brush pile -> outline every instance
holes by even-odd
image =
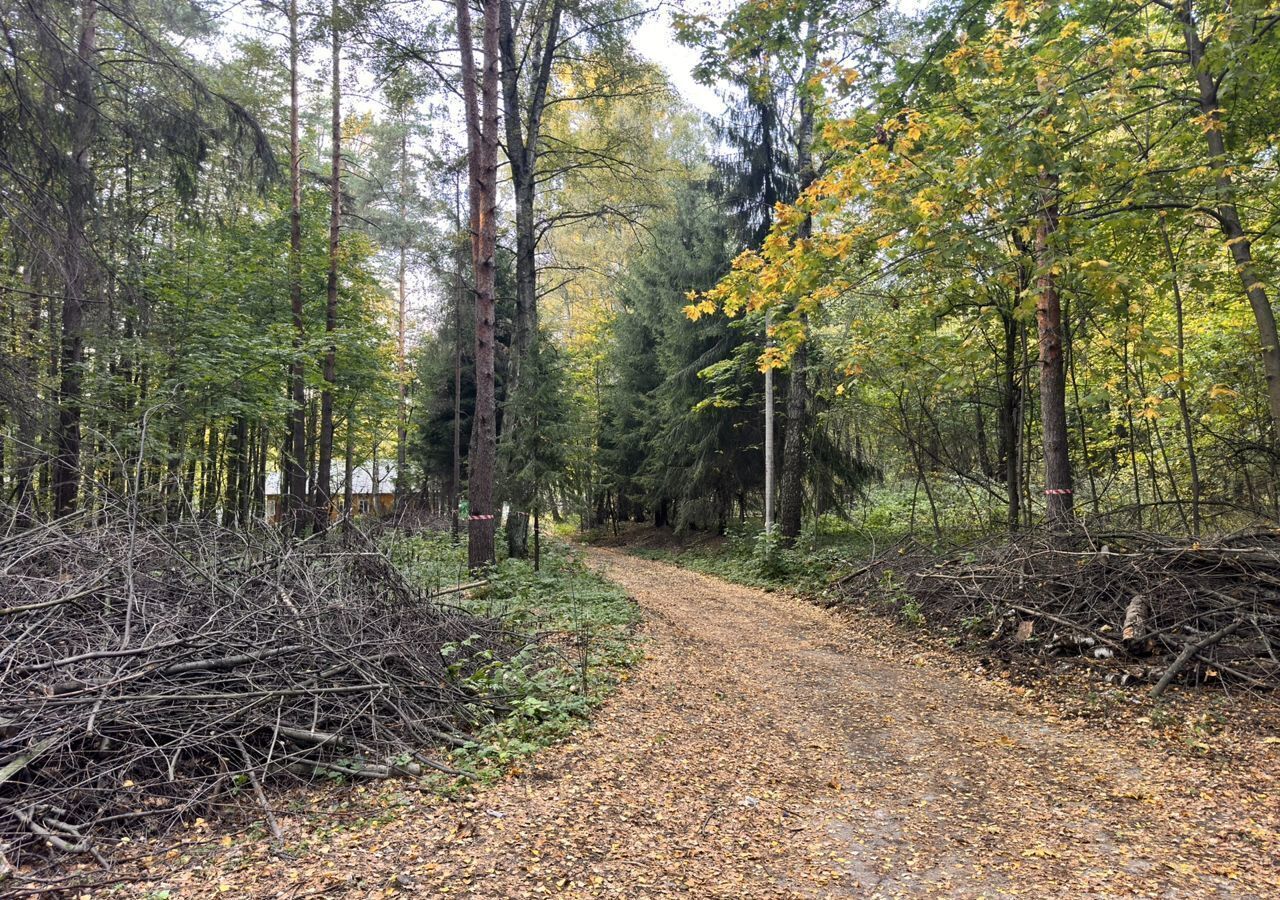
[[[126,831],[160,832],[224,804],[259,803],[274,830],[264,785],[320,777],[379,778],[447,768],[422,753],[422,749],[464,742],[467,729],[501,702],[468,689],[466,668],[445,646],[465,644],[468,656],[488,650],[501,657],[516,650],[495,624],[436,605],[407,583],[369,540],[353,533],[344,543],[286,542],[273,532],[250,535],[191,522],[180,526],[48,526],[0,538],[0,871],[49,850],[100,855],[107,841]]]
[[[1253,531],[1206,543],[1135,533],[1032,535],[977,544],[941,554],[912,543],[894,547],[833,584],[835,603],[872,605],[886,602],[911,610],[913,616],[956,633],[981,634],[987,642],[1011,653],[1085,657],[1117,668],[1112,681],[1153,681],[1157,697],[1176,681],[1269,688],[1280,686],[1280,532]]]

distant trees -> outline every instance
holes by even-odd
[[[286,522],[309,527],[320,478],[321,446],[337,439],[306,424],[319,388],[329,393],[334,408],[358,411],[347,420],[343,441],[367,446],[366,427],[377,404],[355,399],[384,376],[380,330],[386,296],[374,277],[374,246],[363,236],[346,241],[336,261],[336,317],[307,300],[325,294],[324,220],[308,182],[302,123],[307,111],[297,82],[309,12],[290,0],[279,12],[288,33],[283,62],[275,50],[249,41],[228,62],[213,65],[181,48],[182,42],[204,38],[205,22],[188,6],[147,2],[112,6],[90,0],[73,5],[19,5],[0,12],[7,40],[0,89],[0,113],[7,125],[0,137],[0,196],[5,207],[0,269],[0,326],[5,356],[0,433],[0,494],[18,525],[44,515],[103,515],[128,495],[147,516],[202,515],[239,523],[265,514],[267,476],[283,467]],[[279,189],[272,141],[291,145],[289,188]]]
[[[470,492],[473,563],[489,564],[499,510],[510,506],[509,552],[524,552],[524,518],[642,519],[678,527],[724,529],[764,508],[764,372],[779,379],[780,533],[791,542],[824,514],[847,512],[868,479],[882,476],[910,494],[910,513],[942,534],[960,507],[967,527],[1069,526],[1081,515],[1197,532],[1280,509],[1280,355],[1269,286],[1277,245],[1267,211],[1277,205],[1278,15],[1254,4],[934,3],[915,17],[859,0],[735,0],[712,16],[678,15],[680,37],[704,53],[696,74],[723,92],[727,113],[705,127],[627,40],[644,7],[629,0],[420,3],[277,0],[278,38],[225,41],[213,54],[210,9],[199,4],[75,2],[0,9],[0,343],[0,497],[12,528],[54,516],[105,516],[125,497],[139,514],[251,522],[266,513],[268,475],[281,474],[282,521],[292,532],[324,531],[357,462],[396,458],[398,503],[440,510]],[[373,73],[387,104],[372,111],[345,101],[344,67]],[[326,70],[318,91],[304,77],[314,63]]]
[[[781,3],[741,0],[710,28],[707,16],[687,13],[676,20],[683,41],[703,49],[698,75],[710,84],[726,82],[739,92],[739,106],[732,107],[720,129],[735,153],[720,164],[726,190],[726,205],[734,213],[747,247],[758,250],[773,226],[776,204],[791,203],[816,180],[815,130],[822,89],[817,77],[822,55],[833,68],[843,60],[851,34],[865,35],[870,29],[858,32],[860,22],[873,19],[876,5],[845,0],[793,0]],[[801,529],[814,424],[807,343],[808,312],[798,305],[792,308],[788,326],[794,335],[787,358],[771,357],[761,363],[769,372],[788,364],[786,418],[779,497],[779,528],[784,544],[793,544]],[[800,223],[802,242],[812,225],[807,214]]]
[[[655,524],[721,530],[728,526],[736,503],[743,514],[745,498],[762,488],[762,380],[753,363],[761,347],[748,331],[712,318],[692,326],[682,312],[688,291],[710,288],[727,271],[734,250],[728,221],[706,185],[693,180],[677,193],[672,211],[651,225],[652,241],[633,257],[617,289],[621,308],[614,325],[617,341],[609,360],[614,379],[605,396],[600,452],[617,518],[638,520],[647,516]]]
[[[1182,56],[1195,87],[1178,98],[1194,97],[1203,133],[1205,159],[1213,182],[1207,200],[1222,234],[1257,326],[1271,422],[1271,439],[1280,449],[1280,339],[1273,307],[1254,255],[1254,240],[1265,235],[1247,232],[1239,207],[1240,186],[1231,162],[1242,162],[1247,167],[1262,162],[1260,157],[1240,146],[1240,138],[1250,131],[1255,141],[1260,135],[1257,126],[1270,127],[1275,121],[1256,104],[1249,111],[1256,123],[1239,122],[1240,115],[1233,116],[1236,146],[1228,150],[1228,138],[1231,128],[1221,98],[1224,89],[1244,102],[1246,92],[1256,94],[1256,87],[1267,83],[1267,95],[1273,97],[1276,89],[1271,62],[1275,51],[1273,31],[1280,18],[1274,10],[1186,1],[1157,4],[1174,18],[1186,49]],[[1207,15],[1219,21],[1205,39],[1206,24],[1199,20]]]
[[[568,449],[572,442],[571,389],[559,351],[549,340],[540,335],[526,353],[524,365],[525,386],[511,401],[506,414],[519,420],[524,429],[518,442],[504,443],[500,460],[503,482],[514,496],[526,498],[533,520],[535,569],[540,567],[540,526],[544,513],[555,504],[554,490],[564,477],[568,462]],[[508,518],[508,539],[523,542],[524,535],[513,535],[513,522]],[[520,556],[522,548],[517,546],[515,555]]]

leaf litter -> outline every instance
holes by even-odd
[[[287,852],[278,856],[263,838],[227,838],[198,822],[187,845],[138,858],[113,896],[582,898],[1029,897],[1280,897],[1280,753],[1273,732],[1238,736],[1218,752],[1197,755],[1129,724],[1114,730],[1062,714],[1023,688],[990,680],[926,652],[909,658],[868,630],[793,597],[737,586],[664,564],[597,549],[590,554],[645,610],[645,662],[623,675],[624,682],[587,730],[528,759],[491,788],[450,798],[402,784],[312,791],[279,815]]]

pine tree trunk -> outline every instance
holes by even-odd
[[[809,394],[807,382],[807,344],[802,344],[792,358],[788,387],[779,511],[779,529],[783,545],[792,546],[800,533],[802,525],[804,486],[808,455],[807,440],[807,427]]]
[[[53,477],[54,511],[58,517],[75,511],[79,491],[84,349],[83,316],[92,263],[87,231],[94,193],[91,153],[97,126],[98,113],[93,85],[97,47],[97,0],[84,0],[80,9],[80,31],[75,55],[72,60],[69,88],[74,100],[66,211],[65,289],[62,303],[59,363],[58,416]]]
[[[500,75],[507,151],[515,197],[516,279],[516,314],[514,344],[507,372],[505,402],[511,409],[522,388],[522,372],[537,338],[538,322],[536,188],[542,121],[558,42],[563,0],[550,0],[545,25],[528,9],[522,10],[535,16],[530,25],[532,43],[528,55],[528,96],[521,103],[521,62],[517,57],[515,28],[511,0],[499,0]],[[508,545],[522,559],[527,553],[527,514],[522,512],[513,533],[509,520]],[[504,417],[502,439],[504,445],[519,439],[520,423],[516,415]],[[529,496],[511,497],[512,505],[524,508],[534,500]]]
[[[243,458],[237,515],[238,522],[243,526],[249,525],[253,519],[258,456],[260,423],[246,423],[245,445],[243,452]]]
[[[207,520],[214,520],[219,500],[220,473],[218,464],[221,450],[220,432],[215,422],[211,421],[204,426],[208,437],[203,461],[202,484],[200,502],[200,518]]]
[[[306,503],[307,473],[305,466],[306,432],[305,364],[302,356],[305,339],[305,326],[302,287],[301,188],[301,165],[299,89],[299,41],[298,0],[289,0],[290,106],[290,179],[291,183],[289,289],[292,324],[294,329],[293,358],[289,367],[289,392],[290,408],[288,437],[285,446],[281,500],[281,520],[284,527],[296,535],[303,530]]]
[[[456,285],[457,289],[454,304],[454,365],[452,465],[450,503],[453,540],[458,540],[460,526],[459,517],[459,500],[461,488],[461,393],[462,371],[462,307],[464,299],[463,248],[459,247],[457,257]],[[460,199],[456,188],[455,199],[455,210],[458,220],[458,229],[461,233],[461,220]]]
[[[765,465],[763,506],[764,528],[767,535],[772,535],[775,526],[776,474],[775,462],[776,446],[775,432],[776,428],[775,382],[776,370],[771,367],[764,372],[764,461]],[[772,345],[772,339],[770,335],[772,320],[771,310],[765,309],[765,334],[766,348]]]
[[[334,429],[333,405],[337,379],[335,334],[337,327],[339,293],[338,278],[341,223],[342,185],[341,45],[338,15],[338,2],[334,0],[331,6],[331,158],[330,213],[325,325],[327,343],[323,366],[324,387],[321,394],[321,421],[318,470],[315,492],[314,529],[319,534],[327,530],[332,513],[332,472]]]
[[[507,396],[508,401],[516,397],[520,389],[521,367],[528,357],[537,325],[536,244],[535,233],[535,195],[531,172],[521,166],[518,174],[513,174],[516,206],[516,313],[514,347],[509,368]],[[503,428],[514,436],[514,423],[510,423]]]
[[[515,347],[509,373],[508,402],[518,394],[520,367],[528,356],[538,329],[536,253],[537,249],[536,212],[536,180],[542,121],[558,43],[563,4],[562,0],[551,0],[545,26],[535,20],[533,42],[528,58],[532,75],[529,81],[527,103],[523,104],[520,93],[522,68],[516,52],[513,14],[510,0],[498,0],[502,95],[506,140],[516,204],[516,300]]]
[[[1037,218],[1036,249],[1038,270],[1037,324],[1039,337],[1041,417],[1045,473],[1046,516],[1051,527],[1062,527],[1070,522],[1073,508],[1073,483],[1069,453],[1066,408],[1066,383],[1063,350],[1062,312],[1054,265],[1053,241],[1058,227],[1058,175],[1049,173],[1041,176],[1041,207]]]
[[[37,442],[40,429],[38,411],[29,404],[20,403],[16,405],[18,445],[18,461],[13,494],[14,520],[18,527],[28,527],[35,522],[37,508],[35,481],[39,465]],[[39,376],[40,361],[38,348],[41,328],[42,308],[38,292],[31,289],[35,282],[29,266],[24,276],[24,287],[31,293],[26,332],[27,352],[21,356],[20,378],[24,384],[35,384]]]
[[[355,438],[354,405],[347,414],[344,462],[343,518],[344,528],[349,526],[353,513],[353,480],[354,470]]]
[[[401,502],[406,491],[409,383],[407,355],[407,247],[402,239],[399,249],[397,272],[398,303],[397,308],[397,373],[399,380],[397,434],[397,468],[395,490],[397,508]],[[407,178],[407,132],[402,134],[400,169],[401,197],[400,210],[402,223],[408,220],[408,212],[405,194]]]
[[[506,528],[508,552],[509,557],[519,559],[527,558],[528,550],[529,514],[521,511],[512,510],[508,515]]]
[[[808,318],[802,314],[801,323],[805,339],[791,360],[791,373],[788,383],[786,432],[784,438],[779,516],[780,535],[784,546],[792,546],[801,532],[805,481],[808,461],[808,427],[810,396],[808,381]],[[812,151],[816,99],[809,85],[817,62],[817,49],[812,22],[807,26],[805,63],[800,78],[800,121],[797,137],[797,158],[799,173],[799,190],[803,194],[815,179]],[[797,240],[806,241],[812,233],[812,216],[807,214],[798,229]]]
[[[468,0],[457,0],[458,28],[461,39],[464,95],[467,111],[475,284],[476,396],[469,484],[470,513],[469,532],[469,562],[473,569],[489,565],[495,560],[494,545],[495,524],[494,489],[496,457],[495,326],[496,252],[499,47],[499,0],[484,1],[482,107],[476,98],[474,52],[471,47],[471,20]]]
[[[259,426],[259,430],[256,465],[253,476],[252,489],[252,498],[250,510],[251,515],[265,517],[266,511],[266,485],[270,432],[265,422],[261,422]]]
[[[303,494],[304,498],[314,491],[317,480],[317,467],[319,436],[319,417],[317,413],[318,399],[313,395],[309,402],[308,429],[305,442],[305,459],[306,487]]]
[[[233,422],[226,441],[227,451],[225,486],[223,501],[223,525],[233,527],[241,524],[241,491],[244,481],[245,458],[247,438],[247,421],[242,417],[237,417]]]

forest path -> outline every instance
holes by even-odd
[[[875,646],[835,615],[790,597],[753,590],[666,565],[603,550],[589,550],[590,559],[633,595],[646,612],[645,659],[573,742],[537,753],[498,785],[458,802],[388,787],[389,820],[370,825],[367,816],[311,845],[321,863],[246,857],[235,871],[212,859],[186,883],[198,896],[272,897],[337,896],[641,898],[944,897],[1280,897],[1280,765],[1247,771],[1056,718],[1004,685],[964,676],[925,658],[903,659]]]
[[[539,769],[555,776],[565,830],[537,817],[526,820],[530,843],[546,840],[562,878],[604,877],[605,884],[582,894],[709,897],[1280,896],[1280,768],[1243,774],[1163,749],[1127,745],[1086,724],[1063,722],[1023,701],[1006,686],[963,677],[922,659],[895,661],[830,613],[789,596],[760,592],[663,564],[605,551],[592,551],[593,559],[636,598],[648,615],[646,662],[599,718],[590,734],[562,759],[539,758]]]

